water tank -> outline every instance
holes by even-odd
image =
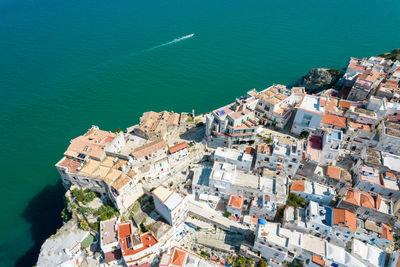
[[[258,224],[262,225],[266,225],[267,221],[263,218],[259,218],[258,220]]]

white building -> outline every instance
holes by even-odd
[[[170,160],[171,159],[175,161],[179,161],[187,158],[189,154],[189,145],[188,143],[184,141],[176,145],[169,147],[168,150],[170,156]]]
[[[214,160],[218,162],[225,162],[230,163],[236,165],[237,169],[239,170],[246,171],[250,171],[252,163],[253,158],[252,155],[248,154],[244,152],[241,152],[235,149],[233,149],[218,147],[214,153]]]
[[[269,266],[281,266],[283,261],[292,262],[295,258],[301,261],[311,260],[312,256],[315,254],[321,257],[325,257],[325,250],[326,242],[323,240],[310,235],[290,230],[282,227],[276,223],[268,222],[263,219],[259,219],[255,232],[255,239],[253,249],[259,252],[261,256],[267,259]]]
[[[244,201],[243,197],[238,196],[234,195],[231,195],[229,198],[228,204],[226,208],[228,212],[230,212],[234,217],[239,218],[241,217],[244,206]]]
[[[209,183],[212,188],[215,193],[215,195],[225,197],[223,198],[228,198],[228,197],[231,193],[231,188],[234,183],[236,174],[236,166],[232,164],[228,163],[215,162],[212,171],[210,175],[210,179]]]
[[[299,103],[302,97],[305,93],[304,88],[295,88],[291,91],[286,88],[286,86],[277,84],[279,85],[274,85],[264,90],[257,94],[258,103],[255,112],[256,117],[260,119],[263,124],[269,123],[274,125],[279,128],[284,128],[289,120],[294,109],[295,104]]]
[[[215,147],[221,146],[230,147],[235,144],[239,144],[251,141],[254,141],[258,124],[254,119],[254,104],[257,104],[255,97],[247,94],[245,97],[236,100],[236,102],[216,110],[206,116],[206,122],[205,133],[208,146]]]
[[[267,168],[273,170],[283,170],[286,175],[294,176],[298,169],[301,163],[301,159],[303,151],[303,145],[301,142],[293,141],[289,139],[281,137],[282,138],[275,138],[272,144],[261,144],[257,146],[256,154],[255,169],[263,168]]]
[[[81,230],[72,219],[61,228],[57,232],[57,233],[48,238],[43,244],[40,251],[38,260],[36,266],[41,267],[48,267],[52,266],[61,267],[67,266],[76,267],[81,266],[83,259],[86,257],[83,245],[85,239],[92,237],[89,232]]]
[[[374,192],[384,196],[397,199],[400,198],[400,190],[399,186],[398,177],[394,174],[390,172],[383,172],[380,174],[378,169],[364,165],[360,165],[358,169],[354,179],[355,183],[354,187],[358,188],[363,191]]]
[[[178,247],[173,247],[170,253],[166,252],[162,254],[159,264],[160,267],[173,267],[182,266],[193,267],[216,267],[221,265],[217,263],[209,261],[194,253],[182,248]]]
[[[298,135],[304,131],[311,133],[320,127],[320,124],[324,114],[325,109],[324,102],[326,101],[321,101],[321,97],[313,95],[305,95],[300,103],[297,108],[297,110],[292,127],[291,132]]]
[[[118,240],[121,248],[122,256],[126,265],[129,266],[133,264],[140,264],[152,261],[157,255],[159,251],[159,244],[158,242],[151,232],[141,233],[137,231],[134,231],[131,221],[123,223],[119,223],[117,227],[118,231]]]
[[[385,266],[386,258],[386,252],[385,252],[380,249],[369,244],[366,244],[361,241],[354,239],[352,245],[352,253],[359,259],[363,261],[366,265],[376,267],[383,267]]]
[[[122,254],[120,246],[118,239],[117,230],[117,226],[118,222],[117,218],[112,218],[112,219],[100,222],[100,247],[103,253],[104,262],[107,264],[122,264]]]
[[[323,205],[329,205],[335,196],[335,192],[332,188],[318,183],[305,180],[297,180],[292,183],[291,188],[291,192],[298,195],[303,198],[307,201],[314,201],[319,203]]]
[[[388,152],[396,154],[399,154],[400,148],[400,124],[398,123],[387,121],[383,121],[380,126],[379,137],[379,141],[376,148],[382,151]]]
[[[320,157],[320,163],[323,164],[327,164],[331,163],[336,160],[339,154],[340,150],[341,143],[343,138],[343,132],[339,130],[331,129],[327,129],[324,133],[322,141],[322,149]]]
[[[172,226],[180,226],[185,219],[187,215],[187,204],[184,197],[173,189],[160,185],[152,192],[154,201],[155,207],[158,213]]]

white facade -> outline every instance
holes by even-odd
[[[298,135],[302,132],[305,131],[309,132],[313,132],[320,127],[320,123],[322,119],[325,108],[322,104],[320,97],[312,95],[305,95],[302,100],[298,106],[295,118],[292,127],[291,132]]]
[[[285,138],[274,139],[274,142],[270,145],[265,144],[261,144],[257,147],[256,154],[255,169],[262,168],[267,168],[273,170],[283,170],[286,175],[294,176],[298,169],[301,163],[301,159],[303,150],[303,144],[299,142],[293,142]]]
[[[319,203],[323,205],[329,205],[335,196],[335,192],[333,188],[314,182],[309,181],[305,180],[300,180],[302,181],[296,181],[292,183],[292,188],[291,192],[298,195],[303,198],[307,201],[314,201]]]
[[[246,171],[250,171],[253,158],[252,155],[244,153],[234,149],[224,148],[218,147],[214,153],[214,160],[218,162],[225,162],[230,163],[236,165],[237,169],[239,170]]]
[[[337,156],[339,155],[341,143],[343,138],[343,132],[338,130],[331,129],[327,129],[324,134],[323,139],[322,146],[322,150],[320,156],[320,164],[327,164],[331,163],[336,160]]]
[[[152,192],[154,201],[155,207],[158,213],[172,226],[179,226],[183,222],[187,215],[187,204],[183,196],[172,189],[161,185]]]

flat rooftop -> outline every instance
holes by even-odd
[[[118,242],[117,233],[115,223],[116,225],[117,218],[115,218],[105,221],[101,221],[100,223],[101,237],[101,241],[102,245],[105,245],[113,243]]]
[[[322,115],[325,109],[323,105],[322,106],[320,97],[312,95],[305,95],[301,102],[298,108],[307,111],[309,111],[314,113],[321,114]]]

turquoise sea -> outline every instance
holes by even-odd
[[[1,175],[0,198],[0,266],[31,266],[35,264],[42,242],[61,225],[60,212],[63,206],[63,193],[54,164],[60,159],[70,139],[85,132],[93,124],[105,129],[125,128],[137,122],[142,112],[149,110],[164,110],[206,112],[225,104],[252,88],[262,89],[273,83],[291,84],[313,67],[343,68],[350,56],[361,57],[375,55],[400,47],[400,1],[396,0],[257,0],[240,1],[236,0],[171,0],[167,1],[159,0],[96,0],[0,0],[0,147],[1,155],[0,166]],[[161,45],[194,32],[194,37],[165,45]]]

